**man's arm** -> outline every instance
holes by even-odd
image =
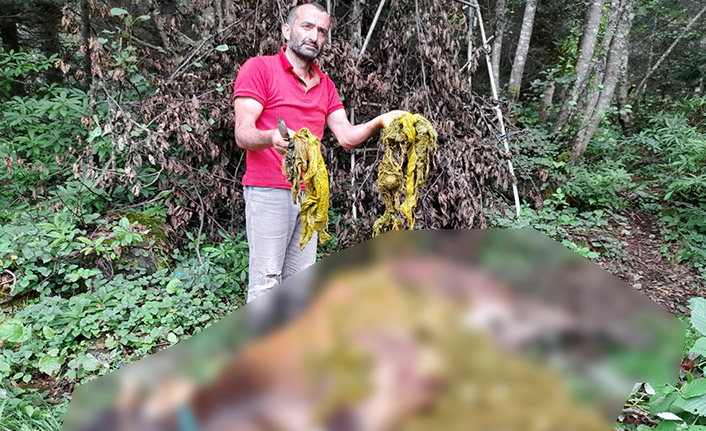
[[[351,149],[362,143],[382,128],[389,126],[392,121],[396,118],[407,113],[406,111],[396,110],[385,113],[365,123],[359,124],[354,126],[350,122],[347,117],[344,109],[339,109],[327,115],[326,122],[329,128],[334,134],[340,145],[347,149]]]
[[[235,134],[236,144],[241,148],[255,151],[273,147],[281,154],[285,154],[288,145],[288,141],[284,140],[279,133],[277,129],[267,130],[260,130],[256,128],[256,122],[264,108],[262,104],[254,98],[246,97],[236,97],[233,102],[235,117]],[[294,133],[290,129],[290,134]]]

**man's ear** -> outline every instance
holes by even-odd
[[[286,24],[283,24],[281,29],[284,37],[287,42],[290,40],[291,30],[291,28],[289,24],[285,23]]]

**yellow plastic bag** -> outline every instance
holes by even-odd
[[[416,207],[420,189],[425,186],[433,153],[436,149],[437,134],[430,122],[422,116],[415,114],[405,114],[384,129],[382,137],[385,151],[379,167],[377,185],[386,209],[384,214],[377,219],[373,227],[373,237],[388,231],[403,229],[403,223],[398,214],[400,210],[406,217],[409,230],[414,227],[414,216],[413,212]],[[405,196],[403,203],[399,203],[404,184]],[[403,166],[405,161],[406,156],[406,181],[404,177]]]
[[[328,222],[329,192],[329,183],[327,169],[320,150],[320,140],[306,128],[302,128],[293,136],[294,146],[288,150],[282,169],[292,186],[291,190],[294,203],[301,203],[300,214],[303,226],[300,238],[300,247],[302,251],[310,240],[314,231],[318,232],[319,243],[323,243],[331,238],[326,229]],[[305,197],[302,198],[301,182],[305,183]]]

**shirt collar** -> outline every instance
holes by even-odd
[[[280,58],[282,65],[285,70],[293,70],[293,66],[287,58],[285,53],[286,47],[282,46],[279,53]],[[316,64],[312,61],[311,67],[318,76],[320,80],[323,80],[324,74],[320,70]]]

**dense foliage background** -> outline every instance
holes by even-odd
[[[247,280],[247,245],[244,239],[242,188],[244,153],[234,145],[230,92],[239,67],[250,56],[276,53],[282,43],[279,28],[292,2],[280,0],[200,1],[3,0],[0,16],[0,254],[0,429],[58,429],[73,386],[189,337],[241,305]],[[329,46],[320,64],[338,86],[348,114],[359,123],[387,110],[401,108],[425,115],[439,131],[439,149],[416,213],[420,228],[535,227],[613,272],[686,321],[691,312],[686,302],[704,293],[706,270],[706,36],[706,14],[700,1],[624,0],[579,2],[496,0],[477,3],[388,0],[380,5],[360,0],[328,1],[334,23]],[[325,157],[331,177],[331,242],[319,249],[322,256],[370,238],[372,222],[384,210],[375,188],[377,163],[383,152],[376,139],[349,153],[325,135]],[[668,388],[638,387],[615,426],[620,429],[706,427],[706,412],[674,402],[679,396],[698,405],[704,393],[684,392],[701,382],[706,351],[693,335],[686,348],[681,381]],[[522,206],[516,218],[511,186],[516,181]],[[701,301],[692,300],[694,313],[703,313]],[[514,163],[516,178],[509,174],[507,160]],[[681,419],[663,421],[667,411]],[[493,100],[493,85],[499,89],[499,101]],[[695,323],[692,335],[706,331]],[[485,56],[495,68],[489,74]],[[481,25],[489,41],[483,44]]]

